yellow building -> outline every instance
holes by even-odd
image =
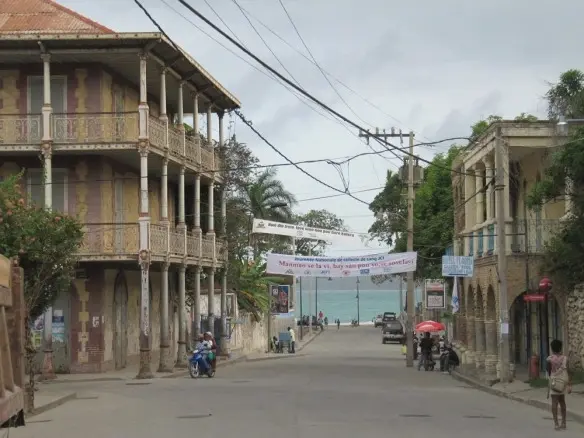
[[[474,277],[464,279],[460,295],[460,311],[456,319],[456,338],[463,353],[463,362],[488,376],[495,378],[499,368],[500,300],[497,262],[499,253],[504,250],[507,256],[507,273],[511,368],[524,369],[532,356],[538,356],[541,365],[548,351],[549,342],[555,338],[566,339],[566,328],[564,314],[565,300],[561,299],[562,294],[554,289],[546,302],[529,302],[525,295],[536,292],[542,275],[541,256],[550,237],[560,229],[562,219],[570,209],[569,201],[563,198],[547,203],[541,209],[531,210],[526,205],[526,199],[535,184],[542,176],[553,149],[566,140],[558,136],[555,124],[547,121],[528,122],[502,121],[491,124],[487,131],[474,141],[453,165],[453,182],[455,209],[455,254],[475,257]],[[495,162],[495,148],[500,146],[503,152],[504,190],[495,190],[494,177],[499,164]],[[496,225],[500,219],[505,223],[506,248],[497,248]],[[495,207],[499,196],[503,197],[505,214],[502,219],[497,216]]]
[[[225,212],[221,151],[224,139],[224,112],[240,107],[239,102],[191,57],[159,33],[117,33],[49,0],[6,1],[0,4],[0,178],[24,170],[30,201],[77,217],[84,224],[85,236],[80,252],[80,269],[69,296],[60,298],[44,317],[45,349],[43,372],[49,377],[54,371],[99,372],[140,363],[140,377],[148,376],[153,368],[165,371],[184,364],[190,313],[185,304],[185,268],[196,267],[195,303],[192,316],[194,331],[201,326],[200,303],[200,283],[203,278],[209,290],[215,290],[216,277],[221,291],[220,309],[215,309],[215,299],[208,301],[207,327],[222,326],[224,336],[227,305],[225,265],[227,258],[224,236]],[[184,132],[184,114],[193,114],[193,132]],[[199,136],[199,117],[206,118],[207,136]],[[211,136],[218,129],[218,140]]]

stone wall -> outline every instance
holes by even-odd
[[[580,285],[566,298],[566,313],[568,336],[568,340],[567,351],[569,356],[570,366],[575,368],[584,369],[584,285]]]

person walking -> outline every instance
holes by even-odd
[[[337,330],[340,330],[340,320],[338,317],[336,321],[337,326]]]
[[[552,354],[546,359],[547,373],[549,381],[548,392],[548,399],[551,395],[551,406],[555,429],[560,430],[566,429],[566,418],[567,410],[565,396],[571,393],[571,382],[567,357],[562,353],[563,345],[560,340],[554,339],[551,343]],[[558,405],[559,405],[562,419],[560,424],[558,416]]]
[[[290,335],[290,340],[289,353],[295,354],[295,334],[294,330],[290,327],[288,327],[288,331]]]

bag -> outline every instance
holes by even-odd
[[[562,364],[560,368],[550,376],[550,388],[553,392],[560,393],[564,393],[568,382],[567,367],[567,359],[564,355],[564,358]]]
[[[402,345],[401,349],[401,353],[402,355],[406,355],[407,351],[407,347],[406,345]]]

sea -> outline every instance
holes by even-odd
[[[355,278],[347,279],[334,279],[320,278],[316,281],[312,278],[302,278],[302,315],[314,315],[321,311],[328,319],[330,325],[338,318],[344,324],[348,324],[359,315],[360,324],[367,324],[372,322],[376,316],[385,312],[394,312],[399,314],[400,310],[405,307],[406,291],[407,286],[405,279],[402,283],[403,293],[402,292],[403,306],[400,308],[400,280],[389,280],[381,284],[374,284],[369,277],[359,279],[359,291],[357,300],[357,284]],[[423,292],[421,288],[416,288],[415,303],[422,302]],[[300,301],[297,295],[294,316],[299,318],[300,312]],[[296,285],[296,294],[300,293],[299,281]]]

